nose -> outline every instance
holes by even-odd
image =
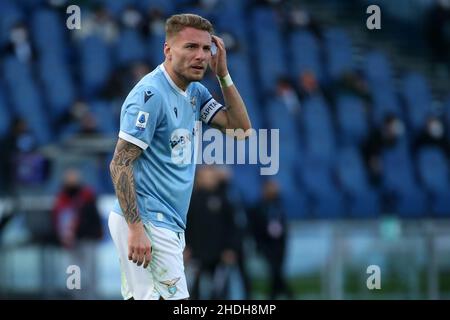
[[[200,48],[199,48],[196,53],[195,58],[198,61],[203,61],[207,60],[208,56],[208,52],[207,51]]]

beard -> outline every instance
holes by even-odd
[[[178,77],[182,78],[184,81],[189,82],[201,81],[204,77],[206,73],[207,68],[202,69],[202,70],[189,67],[181,72],[175,71],[176,72]]]

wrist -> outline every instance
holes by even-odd
[[[143,224],[142,221],[138,221],[140,222],[128,223],[128,225],[130,232],[139,232],[144,230]]]
[[[217,78],[221,87],[224,88],[229,87],[234,84],[229,73],[227,72],[225,76],[222,77],[222,76],[217,75]]]

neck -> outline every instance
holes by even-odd
[[[186,90],[190,82],[187,81],[181,77],[176,74],[173,69],[170,63],[166,60],[163,64],[165,69],[169,76],[178,88],[179,88],[183,91],[187,91]]]

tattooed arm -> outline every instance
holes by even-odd
[[[133,169],[133,161],[140,155],[142,151],[139,147],[120,138],[119,138],[113,158],[110,164],[110,170],[113,183],[119,203],[127,223],[132,224],[140,222],[140,218],[137,207]]]
[[[110,164],[110,171],[113,183],[118,200],[126,221],[127,221],[129,228],[128,244],[129,250],[128,258],[139,266],[144,263],[144,268],[148,267],[151,257],[151,245],[141,221],[137,205],[133,167],[134,161],[142,154],[142,149],[135,145],[119,138],[113,158]]]

